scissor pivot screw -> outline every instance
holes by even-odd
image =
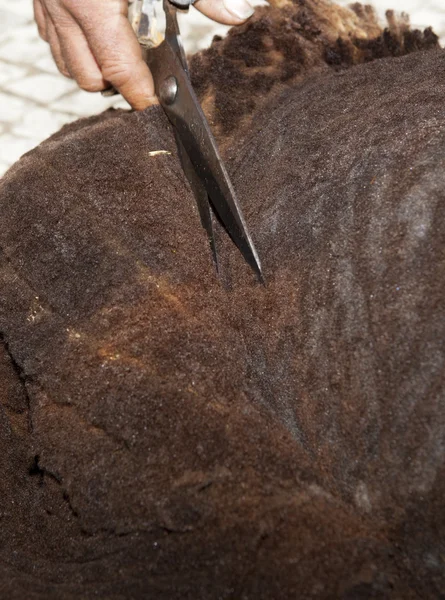
[[[160,99],[167,105],[171,105],[175,101],[177,94],[178,88],[178,84],[176,79],[173,75],[165,79],[162,83],[160,87]]]

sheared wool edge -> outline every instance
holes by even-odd
[[[244,26],[232,28],[225,38],[215,37],[210,48],[192,56],[190,66],[193,85],[215,132],[226,146],[235,138],[242,138],[242,132],[248,130],[257,109],[269,102],[271,96],[315,73],[331,70],[342,70],[358,64],[392,56],[401,56],[415,51],[439,49],[438,38],[429,27],[423,32],[410,27],[409,18],[406,13],[398,14],[391,10],[387,11],[385,26],[380,23],[372,6],[355,3],[348,8],[339,6],[327,0],[272,0],[270,6],[258,8],[252,18]]]

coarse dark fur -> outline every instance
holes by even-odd
[[[169,599],[440,598],[444,588],[445,356],[445,177],[445,53],[433,50],[339,70],[317,70],[273,93],[267,106],[259,106],[242,140],[227,137],[226,160],[264,267],[267,285],[259,285],[225,235],[218,234],[223,280],[217,279],[192,195],[183,176],[167,120],[158,107],[141,114],[113,112],[70,125],[19,161],[0,184],[0,598],[144,598]]]
[[[373,8],[356,3],[349,8],[337,6],[328,0],[274,0],[269,7],[259,8],[251,20],[241,27],[231,29],[225,39],[215,38],[210,48],[195,55],[191,60],[192,80],[208,117],[211,121],[215,131],[226,138],[238,137],[240,126],[249,127],[255,110],[266,103],[272,93],[302,80],[312,73],[320,73],[348,68],[353,65],[391,56],[401,56],[415,51],[439,48],[438,39],[430,27],[423,32],[409,27],[409,17],[405,14],[396,15],[392,10],[386,11],[387,27],[381,28]]]

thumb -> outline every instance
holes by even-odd
[[[194,5],[201,13],[213,20],[226,25],[237,25],[242,23],[251,17],[254,12],[254,7],[246,0],[197,0]]]

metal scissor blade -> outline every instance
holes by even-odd
[[[177,17],[177,8],[168,0],[163,0],[163,6],[166,18],[166,22],[165,39],[169,45],[174,51],[177,57],[181,63],[187,75],[189,75],[188,64],[180,33]]]
[[[207,234],[217,272],[219,272],[219,265],[214,232],[212,215],[207,192],[200,178],[196,172],[177,131],[175,129],[175,137],[182,167],[194,194],[200,216],[201,223]],[[178,26],[176,8],[168,1],[164,1],[164,8],[166,15],[166,27],[165,38],[176,54],[185,72],[189,75],[187,60],[180,36],[180,31]]]
[[[219,272],[219,265],[213,226],[213,221],[207,192],[199,177],[196,173],[188,155],[178,134],[175,132],[176,141],[181,162],[184,172],[189,182],[195,197],[203,228],[206,230],[213,257],[217,272]]]
[[[196,172],[207,192],[216,213],[247,262],[257,274],[258,278],[263,281],[260,262],[252,241],[248,233],[230,180],[222,161],[209,126],[195,95],[189,79],[175,51],[166,39],[160,46],[147,50],[146,59],[153,76],[158,97],[168,117],[172,123]]]

